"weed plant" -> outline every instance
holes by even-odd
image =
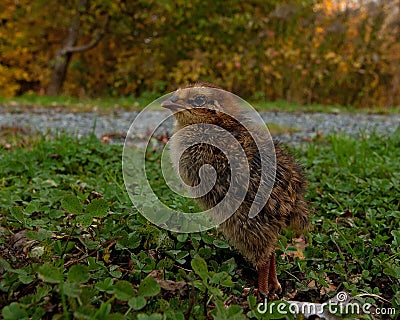
[[[191,234],[175,234],[154,226],[138,213],[129,199],[123,183],[121,164],[122,146],[105,144],[93,136],[79,139],[67,135],[27,137],[17,132],[1,138],[11,143],[0,146],[0,314],[3,319],[215,319],[269,318],[257,313],[256,298],[253,291],[257,274],[252,266],[231,248],[216,230]],[[289,232],[282,235],[277,250],[279,278],[283,286],[283,297],[298,301],[323,302],[343,290],[376,306],[385,305],[379,297],[387,300],[400,312],[400,131],[391,136],[364,135],[354,138],[334,136],[302,145],[293,151],[304,165],[309,181],[307,197],[313,209],[312,226],[302,243]],[[149,152],[147,161],[149,178],[168,204],[178,209],[195,210],[195,204],[186,199],[175,197],[160,180],[159,151]]]

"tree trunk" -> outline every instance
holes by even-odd
[[[90,43],[80,46],[75,46],[78,40],[81,23],[81,15],[87,11],[89,7],[89,0],[79,0],[78,6],[69,28],[66,40],[62,47],[56,52],[55,63],[52,73],[50,82],[47,88],[47,95],[57,95],[61,93],[62,87],[65,80],[69,63],[73,53],[85,51],[95,47],[99,43],[103,36],[108,25],[109,17],[107,16],[103,29],[99,31],[97,35]]]
[[[68,67],[72,54],[73,53],[62,54],[60,49],[56,55],[54,68],[52,72],[51,79],[47,89],[47,95],[53,96],[54,95],[59,95],[61,92],[63,84],[65,80]]]
[[[63,46],[57,51],[55,59],[55,63],[50,82],[47,91],[47,95],[56,95],[60,94],[63,84],[65,80],[68,67],[69,63],[71,59],[72,53],[65,49],[75,46],[77,42],[79,34],[80,22],[81,14],[82,10],[86,11],[88,7],[88,0],[80,0],[74,16],[71,23],[70,27],[68,28],[68,32],[66,40]]]

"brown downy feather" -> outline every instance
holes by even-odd
[[[221,224],[219,228],[229,242],[244,256],[256,266],[264,263],[269,263],[269,257],[274,250],[280,234],[284,228],[291,227],[300,233],[308,226],[308,220],[309,210],[304,199],[304,195],[307,184],[301,165],[278,142],[274,143],[276,159],[276,176],[275,183],[266,204],[258,215],[253,218],[247,217],[260,183],[260,159],[256,144],[248,131],[234,118],[221,112],[204,109],[189,108],[175,113],[176,123],[176,131],[195,123],[212,123],[231,133],[244,149],[248,162],[239,165],[249,165],[250,171],[250,181],[244,201],[231,217]],[[206,130],[197,130],[189,130],[175,136],[171,140],[171,150],[173,154],[186,149],[181,158],[172,160],[174,161],[184,182],[191,186],[195,186],[200,183],[199,170],[205,163],[213,166],[217,173],[217,180],[211,191],[197,199],[204,209],[214,208],[221,200],[227,192],[232,178],[227,159],[223,152],[215,147],[205,144],[189,145],[193,142],[200,141],[207,134]],[[239,115],[239,109],[227,94],[222,93],[212,98],[219,99],[219,105],[223,108],[230,108],[230,113]],[[191,94],[191,90],[197,91],[199,87],[206,88],[219,88],[212,85],[201,83],[185,87],[190,90],[177,91],[176,95],[184,102]]]

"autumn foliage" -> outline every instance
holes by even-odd
[[[73,20],[78,11],[80,19],[78,45],[83,46],[93,40],[107,21],[107,28],[101,40],[88,50],[72,53],[62,93],[75,96],[140,95],[146,92],[163,93],[185,83],[199,80],[213,82],[246,98],[276,100],[286,100],[291,102],[353,105],[363,107],[378,105],[391,106],[400,104],[400,49],[399,0],[365,1],[361,6],[357,1],[311,0],[229,1],[155,1],[91,0],[85,8],[79,6],[80,1],[6,0],[0,4],[0,94],[7,96],[19,95],[29,91],[45,94],[52,78],[57,52],[62,48]]]

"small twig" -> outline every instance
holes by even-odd
[[[359,294],[353,297],[353,298],[358,297],[370,297],[375,298],[384,302],[390,304],[391,302],[380,296],[376,294],[373,294],[365,293],[363,294]]]
[[[80,262],[91,256],[92,256],[97,253],[102,249],[105,247],[113,245],[117,242],[116,241],[114,238],[113,240],[109,240],[103,243],[102,242],[102,246],[83,256],[75,260],[71,260],[65,263],[63,267],[67,268],[72,265]]]
[[[194,280],[188,276],[186,276],[186,281],[191,284],[191,289],[189,292],[189,306],[187,311],[185,315],[185,319],[189,319],[193,309],[193,307],[195,303],[195,291]]]
[[[176,264],[174,264],[174,266],[187,272],[191,272],[194,270],[184,268]]]
[[[285,272],[290,275],[290,276],[294,278],[299,282],[301,282],[301,280],[293,274],[286,270],[282,270]]]
[[[61,282],[60,285],[60,289],[62,304],[62,308],[65,319],[68,320],[70,319],[68,311],[67,300],[64,291],[63,284],[65,283]]]
[[[207,300],[208,292],[208,288],[206,288],[204,297],[203,301],[204,315],[205,316],[207,316],[207,310],[208,298]]]
[[[396,253],[388,257],[382,261],[382,264],[388,261],[397,257],[398,256],[400,256],[400,252]]]

